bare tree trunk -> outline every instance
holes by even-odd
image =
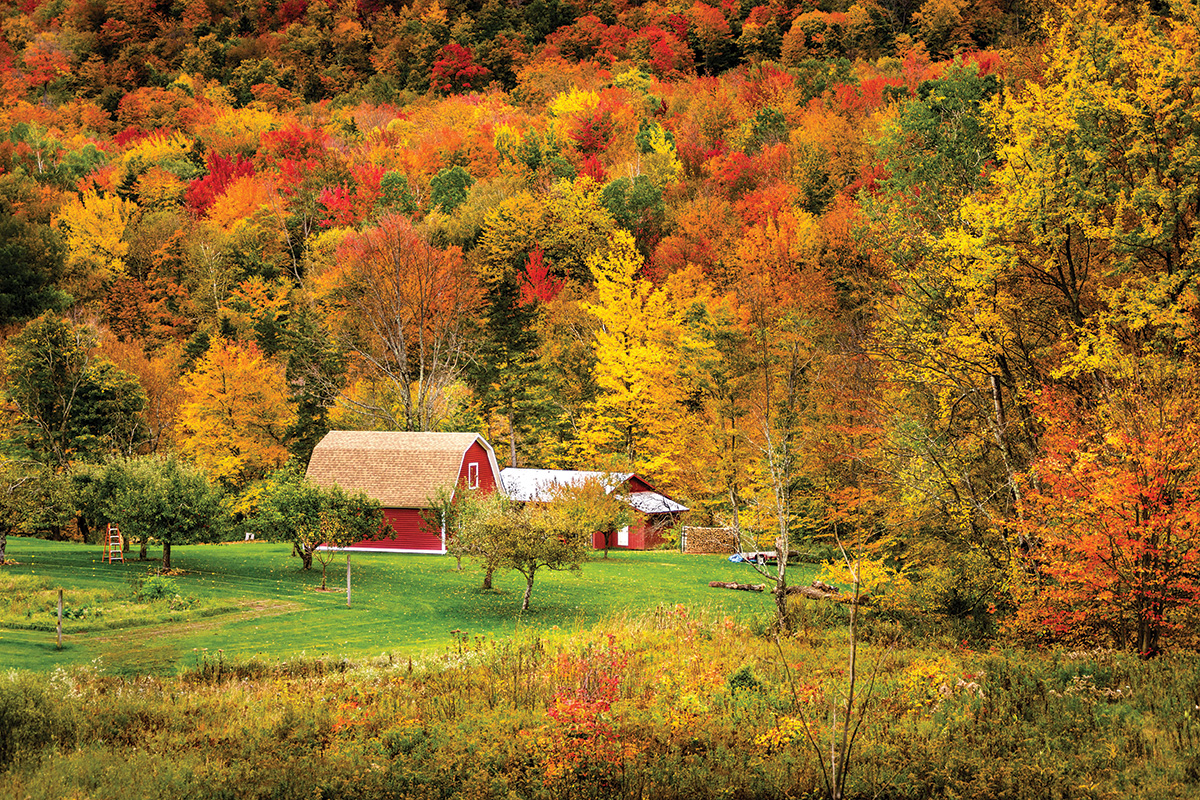
[[[493,587],[493,579],[494,567],[489,566],[486,568],[482,588],[484,590],[491,590]]]
[[[527,583],[522,602],[522,611],[528,610],[530,600],[534,581],[535,570],[531,569],[526,575]]]
[[[163,541],[162,570],[168,570],[171,568],[171,545],[169,541]]]
[[[514,414],[511,401],[508,410],[508,420],[510,436],[510,467],[517,468],[517,440],[514,418]]]

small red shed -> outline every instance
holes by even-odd
[[[493,449],[481,436],[471,433],[332,431],[324,437],[314,450],[307,471],[308,480],[327,488],[335,484],[348,491],[361,491],[382,504],[384,515],[384,538],[356,543],[350,548],[361,551],[441,554],[446,552],[445,532],[431,528],[422,517],[439,489],[493,491],[499,486],[500,472]]]
[[[688,508],[659,492],[644,479],[633,473],[611,473],[590,471],[506,468],[501,473],[503,488],[511,499],[521,502],[544,502],[550,498],[550,493],[555,485],[564,486],[581,484],[590,479],[600,479],[610,492],[621,491],[634,509],[641,513],[641,521],[636,525],[611,533],[609,549],[647,550],[658,546],[665,541],[664,532],[675,523]],[[592,536],[594,549],[605,549],[605,532],[598,532]]]

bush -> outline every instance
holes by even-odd
[[[177,582],[169,577],[155,574],[144,579],[135,589],[135,598],[142,602],[149,602],[173,598],[179,595],[179,588]]]
[[[61,698],[54,698],[40,685],[41,679],[31,675],[12,672],[0,679],[0,771],[24,759],[38,757],[44,749],[53,745],[70,746],[75,742],[78,726],[73,705]]]

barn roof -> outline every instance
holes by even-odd
[[[629,481],[635,473],[613,473],[594,471],[506,468],[500,473],[504,488],[509,497],[520,502],[544,502],[551,499],[551,492],[555,486],[579,485],[590,479],[598,479],[604,482],[610,492]],[[629,504],[642,513],[666,513],[688,511],[686,507],[657,492],[651,491],[629,493]]]
[[[347,491],[362,491],[386,508],[426,508],[440,487],[455,488],[467,452],[477,441],[487,453],[493,474],[499,473],[492,448],[483,438],[473,433],[331,431],[315,447],[307,471],[308,480],[327,489],[335,483]]]

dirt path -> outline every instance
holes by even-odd
[[[244,622],[281,616],[308,610],[304,604],[293,602],[275,602],[263,600],[249,602],[243,610],[186,622],[165,623],[120,629],[94,631],[64,636],[64,644],[78,647],[91,654],[90,660],[104,671],[119,674],[172,674],[183,664],[196,657],[196,648],[192,646],[198,636]]]
[[[172,622],[119,629],[100,630],[71,634],[63,638],[82,644],[99,638],[112,643],[128,643],[151,638],[161,641],[165,639],[178,638],[222,627],[228,624],[259,618],[279,616],[308,609],[303,604],[291,602],[277,603],[266,601],[251,601],[247,610],[216,615],[191,622]]]

